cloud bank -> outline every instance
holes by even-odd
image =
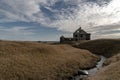
[[[72,32],[81,26],[84,29],[89,32],[93,34],[93,38],[101,38],[110,37],[114,35],[114,37],[120,37],[120,4],[119,6],[120,0],[0,0],[0,22],[15,22],[19,21],[28,22],[33,22],[46,26],[46,27],[55,28],[58,30],[64,31],[67,32]]]

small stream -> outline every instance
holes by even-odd
[[[101,59],[100,60],[97,64],[96,67],[92,68],[88,70],[80,70],[84,72],[84,71],[89,73],[87,74],[89,75],[81,75],[73,76],[75,77],[71,80],[81,80],[85,77],[89,76],[93,76],[97,71],[101,69],[103,64],[106,59],[104,56],[100,56]]]

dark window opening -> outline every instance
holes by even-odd
[[[80,36],[81,37],[83,37],[82,33]]]
[[[77,37],[77,35],[74,36]]]

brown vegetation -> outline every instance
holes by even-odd
[[[109,58],[105,61],[104,66],[104,67],[97,72],[94,76],[90,77],[89,77],[86,79],[84,80],[119,80],[120,78],[120,68],[119,70],[120,66],[120,40],[106,39],[102,39],[100,40],[85,41],[83,42],[77,43],[73,46],[83,49],[86,49],[96,54],[102,55],[107,57]]]
[[[72,75],[76,71],[80,68],[85,68],[90,67],[94,65],[98,59],[98,57],[97,57],[86,50],[78,49],[72,47],[68,45],[51,45],[39,43],[25,42],[0,41],[0,80],[63,80],[67,79],[67,77]]]
[[[120,40],[118,39],[100,39],[98,40],[94,40],[81,42],[74,44],[74,46],[82,49],[86,49],[92,52],[93,53],[101,55],[108,57],[110,57],[120,52]]]
[[[106,66],[116,62],[120,61],[120,53],[116,54],[118,55],[114,55],[114,56],[109,58],[105,61],[104,66]]]
[[[104,68],[99,71],[98,72],[97,74],[91,77],[89,77],[89,80],[119,80],[120,78],[120,54],[118,54],[108,59],[107,60],[105,63],[105,64]]]

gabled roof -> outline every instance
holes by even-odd
[[[60,38],[64,38],[63,34]]]
[[[82,29],[81,28],[81,27],[75,31],[74,34],[76,33],[83,34],[90,34],[86,32]]]

